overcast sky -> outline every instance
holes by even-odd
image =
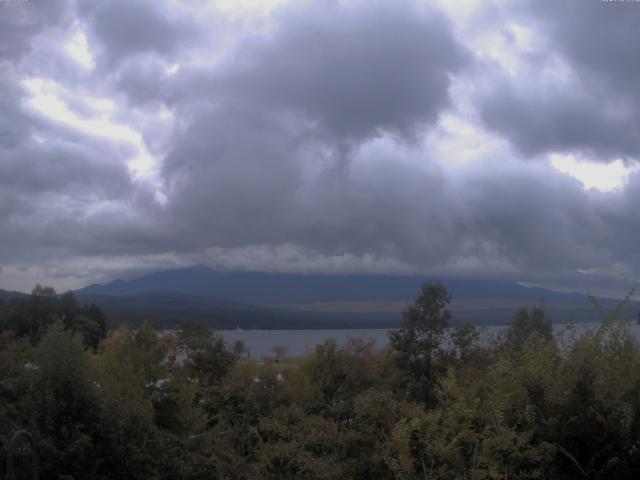
[[[623,293],[640,282],[640,3],[592,0],[542,1],[427,1],[103,0],[0,0],[0,289],[30,290],[37,281],[62,290],[152,271],[204,263],[215,268],[302,272],[355,272],[406,273],[513,280],[584,292]]]

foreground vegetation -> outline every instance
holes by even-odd
[[[42,458],[42,478],[105,479],[491,479],[572,478],[626,479],[640,474],[640,350],[625,323],[613,315],[599,329],[577,338],[569,327],[561,339],[554,336],[541,308],[521,309],[502,337],[479,346],[477,331],[468,325],[450,329],[449,296],[442,285],[428,283],[405,312],[403,327],[393,334],[388,348],[380,352],[369,342],[355,339],[342,347],[329,340],[304,357],[282,361],[257,361],[246,357],[240,344],[229,350],[222,340],[205,328],[187,322],[175,336],[161,336],[147,323],[136,329],[126,326],[108,332],[103,314],[95,307],[78,305],[72,295],[56,296],[52,290],[38,287],[29,298],[0,303],[0,447],[5,448],[11,432],[24,427],[36,434]]]

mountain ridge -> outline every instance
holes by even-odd
[[[188,317],[220,328],[362,328],[389,328],[400,324],[402,309],[416,297],[423,282],[438,279],[422,276],[365,275],[313,275],[214,270],[201,266],[152,273],[132,280],[115,280],[104,285],[93,284],[75,292],[82,301],[93,301],[104,308],[111,316],[128,321],[139,321],[147,316],[172,323]],[[572,316],[577,322],[601,320],[605,312],[593,307],[587,295],[559,292],[538,287],[529,287],[510,282],[441,278],[453,296],[451,307],[455,322],[469,321],[480,324],[504,324],[510,320],[518,307],[543,303],[548,314],[556,322]],[[619,305],[620,299],[597,299],[606,309]],[[632,307],[637,310],[638,304],[633,302]]]
[[[288,274],[278,273],[213,270],[202,266],[156,272],[131,280],[118,279],[103,285],[95,284],[76,290],[78,295],[101,294],[116,296],[134,294],[152,291],[168,291],[192,294],[247,303],[264,305],[306,303],[343,300],[412,300],[418,292],[421,284],[426,281],[442,281],[455,298],[480,298],[493,297],[529,300],[567,300],[584,301],[588,296],[577,293],[565,293],[539,287],[526,287],[513,282],[448,278],[430,278],[426,276],[409,276],[362,274],[339,275],[321,274]],[[618,301],[614,299],[603,299],[607,301]]]
[[[14,299],[21,298],[28,296],[28,294],[26,293],[16,291],[12,291],[0,289],[0,299],[5,300],[5,301]]]

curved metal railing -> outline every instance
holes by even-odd
[[[32,459],[33,479],[35,480],[39,480],[39,457],[35,440],[32,434],[26,430],[19,430],[14,433],[9,442],[7,449],[7,456],[6,480],[16,480],[14,472],[13,461],[13,455],[16,444],[20,437],[25,437],[30,443]]]

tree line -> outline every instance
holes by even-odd
[[[388,347],[378,350],[371,340],[353,339],[343,345],[328,340],[300,358],[254,359],[244,355],[241,344],[229,348],[221,337],[204,327],[187,321],[174,335],[159,334],[148,322],[134,328],[126,325],[110,330],[99,307],[79,305],[72,294],[56,295],[52,289],[37,286],[30,297],[0,303],[0,448],[5,449],[11,433],[25,427],[36,436],[42,461],[41,479],[426,479],[618,479],[633,478],[640,473],[640,350],[626,323],[614,315],[596,329],[578,336],[569,324],[562,336],[556,336],[541,307],[521,308],[501,336],[480,343],[480,332],[470,325],[451,327],[450,296],[442,284],[425,283],[415,301],[405,309],[402,326],[391,334]],[[27,453],[18,456],[20,478],[29,478]]]

